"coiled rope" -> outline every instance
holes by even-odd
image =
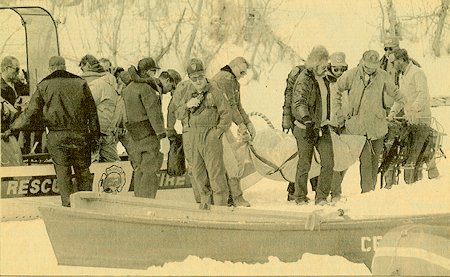
[[[248,115],[249,117],[254,116],[258,116],[262,118],[270,128],[275,129],[274,125],[272,123],[269,118],[265,115],[259,112],[250,112]]]

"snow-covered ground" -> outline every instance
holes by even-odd
[[[146,270],[133,270],[58,266],[42,219],[22,222],[0,222],[0,275],[7,275],[366,275],[371,273],[365,265],[352,263],[342,257],[305,254],[299,261],[292,263],[284,263],[273,257],[266,264],[247,264],[215,261],[207,258],[189,257],[184,262],[168,263],[161,267],[151,267]],[[343,0],[338,2],[324,0],[310,1],[288,0],[277,18],[274,14],[274,27],[290,34],[292,29],[301,18],[301,26],[295,31],[290,42],[304,59],[315,44],[324,44],[330,52],[341,51],[347,52],[347,61],[350,67],[355,66],[366,49],[375,49],[382,54],[382,46],[377,39],[376,21],[379,13],[377,1],[369,1]],[[423,180],[413,185],[407,185],[400,178],[400,184],[389,190],[380,190],[378,185],[376,191],[361,195],[359,184],[359,164],[355,163],[347,172],[343,182],[343,195],[346,199],[337,206],[347,208],[353,217],[366,215],[446,213],[450,212],[450,159],[439,159],[438,166],[441,175],[438,179],[428,180],[425,172]],[[285,81],[292,65],[286,62],[276,65],[267,76],[261,76],[259,82],[252,82],[242,87],[242,101],[247,112],[256,111],[266,114],[276,127],[280,129]],[[420,62],[426,73],[431,96],[450,95],[450,80],[448,72],[450,65],[450,56],[444,56],[438,59],[430,58],[424,42],[415,43],[403,40],[400,45],[406,48],[414,58]],[[264,179],[245,191],[245,196],[252,204],[252,209],[267,209],[283,211],[311,211],[317,209],[313,204],[301,207],[286,201],[286,183]],[[444,125],[445,132],[450,133],[450,107],[432,108],[433,115]],[[237,54],[229,49],[220,54],[220,59],[212,62],[208,73],[212,74]],[[445,136],[443,150],[446,154],[450,154],[449,138]],[[261,119],[252,118],[257,128],[265,128],[265,123]],[[73,63],[68,65],[71,71],[77,73],[78,67]],[[64,31],[59,37],[66,43]],[[62,54],[69,52],[69,47],[64,47]],[[310,191],[309,198],[314,199],[314,193]],[[303,16],[301,11],[308,11]],[[125,67],[129,64],[119,63]],[[163,64],[164,68],[171,64]],[[167,97],[163,103],[167,105]]]

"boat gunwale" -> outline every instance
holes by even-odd
[[[93,211],[86,209],[80,209],[60,207],[47,207],[43,206],[38,208],[41,213],[49,211],[58,214],[65,218],[83,218],[88,220],[111,221],[136,224],[148,224],[162,226],[170,226],[188,228],[229,229],[239,229],[261,231],[291,231],[295,230],[302,231],[312,231],[305,227],[306,219],[301,219],[296,222],[292,221],[283,222],[281,221],[228,221],[198,220],[190,218],[183,219],[179,218],[166,218],[138,215],[112,214],[105,212]],[[420,223],[439,220],[437,218],[450,218],[450,213],[444,214],[423,215],[411,216],[362,219],[335,219],[325,220],[316,226],[315,231],[334,231],[337,229],[345,230],[346,229],[357,229],[368,228],[368,225],[376,227],[382,223],[385,228],[393,228],[388,226],[404,225],[414,223]],[[44,221],[47,219],[43,216]],[[400,223],[399,221],[405,221]]]

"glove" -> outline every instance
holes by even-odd
[[[177,130],[171,129],[167,129],[166,134],[167,134],[167,138],[171,141],[176,139],[177,132],[175,131]]]
[[[252,122],[250,122],[246,124],[247,129],[252,139],[254,138],[256,134],[256,130]]]
[[[195,98],[191,98],[186,104],[187,108],[189,108],[189,109],[194,107],[198,107],[200,104],[200,100],[198,98],[194,97]]]
[[[343,132],[345,128],[345,126],[330,126],[333,132],[334,131],[337,135],[341,135]]]
[[[244,133],[248,132],[247,126],[243,123],[242,123],[238,125],[238,133],[239,135],[243,135]]]
[[[12,131],[9,129],[7,130],[3,133],[1,135],[1,139],[2,139],[6,142],[10,141],[9,140],[9,138],[12,134]]]
[[[252,138],[251,137],[249,133],[247,132],[246,132],[242,134],[239,134],[239,139],[244,142],[248,142],[251,141]]]
[[[287,114],[288,115],[283,115],[282,120],[282,126],[283,132],[288,133],[289,133],[289,130],[293,128],[292,118],[291,115]]]
[[[319,133],[317,128],[316,130],[314,127],[314,122],[310,121],[306,122],[305,123],[306,129],[306,133],[304,137],[305,140],[310,143],[314,145],[316,144],[319,137]]]
[[[346,117],[341,115],[339,116],[337,116],[337,123],[339,127],[341,127],[345,126],[345,121]]]

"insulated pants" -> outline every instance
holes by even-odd
[[[200,189],[201,203],[211,203],[211,193],[213,197],[214,205],[227,206],[229,193],[227,185],[226,175],[223,159],[223,146],[221,138],[219,137],[221,131],[215,127],[200,127],[192,128],[192,126],[189,130],[192,134],[192,171],[195,181]]]
[[[377,182],[377,178],[379,162],[379,158],[383,150],[383,138],[380,139],[372,140],[367,139],[360,155],[360,185],[363,193],[375,190],[375,187]]]
[[[157,175],[160,171],[163,160],[163,155],[160,151],[160,141],[156,135],[150,135],[138,141],[134,141],[133,151],[136,154],[135,159],[136,167],[134,177],[134,194],[136,197],[155,198],[156,196],[159,185],[158,177]]]
[[[323,200],[326,200],[328,195],[330,194],[331,186],[333,179],[333,174],[334,160],[332,144],[330,132],[328,128],[322,128],[323,134],[319,139],[316,146],[320,156],[321,169],[316,190],[316,197],[315,202],[317,203]],[[307,130],[295,126],[293,132],[297,142],[299,157],[297,167],[295,189],[294,196],[298,199],[307,201],[307,186],[308,176],[314,151],[314,145],[304,139]]]
[[[57,184],[59,188],[62,202],[62,205],[67,207],[70,206],[70,195],[77,191],[92,191],[92,178],[89,169],[91,161],[91,149],[87,142],[87,135],[73,131],[50,131],[47,135],[48,147],[49,153],[53,161],[57,179]],[[72,166],[74,170],[76,184],[72,184]]]
[[[344,171],[333,171],[333,179],[331,187],[331,196],[334,197],[338,197],[341,195],[342,191],[342,182],[344,177],[347,170],[342,170]]]
[[[222,139],[223,145],[223,158],[228,180],[228,188],[230,192],[232,199],[235,199],[243,195],[242,188],[241,190],[240,180],[243,174],[244,170],[244,157],[241,157],[237,151],[238,150],[236,147],[237,143],[236,139],[229,128],[223,135]]]
[[[183,132],[183,148],[185,155],[186,167],[186,171],[190,179],[190,182],[193,190],[194,198],[197,203],[201,202],[200,192],[199,191],[200,189],[195,180],[192,173],[192,136],[191,134],[188,130]]]
[[[423,126],[419,125],[415,132],[412,132],[412,141],[411,150],[405,164],[404,171],[404,177],[405,183],[410,184],[422,179],[422,169],[423,163],[419,163],[419,157],[421,154],[425,143],[430,135],[429,130],[430,130],[427,126]],[[430,172],[437,170],[434,157],[427,161],[426,161],[428,173],[428,177],[430,177]]]

